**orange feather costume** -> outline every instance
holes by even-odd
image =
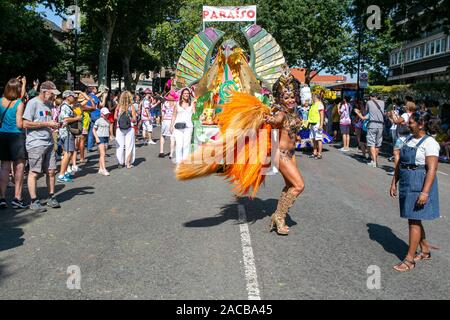
[[[234,186],[233,191],[240,196],[249,194],[252,189],[251,198],[255,197],[261,185],[265,181],[265,176],[262,171],[270,166],[271,144],[271,126],[265,122],[265,116],[270,114],[271,109],[256,97],[245,93],[233,92],[229,102],[222,106],[222,111],[219,116],[220,138],[213,143],[202,145],[186,160],[177,166],[175,173],[178,180],[187,180],[206,176],[216,173],[221,167],[224,172],[219,174],[225,177]]]

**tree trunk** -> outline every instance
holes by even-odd
[[[118,81],[119,91],[122,91],[122,69],[119,68],[118,75]]]
[[[107,83],[108,67],[108,59],[111,42],[113,28],[109,30],[102,30],[102,35],[100,52],[99,57],[99,68],[98,81],[99,85],[106,85]]]
[[[132,78],[130,70],[130,58],[131,55],[128,51],[126,54],[122,54],[121,61],[122,59],[122,72],[124,76],[124,85],[125,89],[131,91],[132,89]]]
[[[112,68],[108,68],[107,75],[107,83],[108,89],[109,87],[111,91],[112,87]]]
[[[310,68],[305,68],[305,85],[306,83],[309,87],[311,80],[311,73]]]

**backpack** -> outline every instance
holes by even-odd
[[[131,120],[128,114],[128,112],[122,112],[119,117],[118,121],[118,125],[121,130],[129,130],[131,127]]]

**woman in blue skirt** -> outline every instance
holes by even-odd
[[[431,259],[430,251],[431,247],[427,241],[422,223],[422,221],[434,220],[440,218],[439,207],[438,182],[436,176],[440,147],[433,137],[427,136],[428,128],[429,116],[426,115],[422,116],[418,112],[411,115],[408,125],[412,134],[402,141],[397,141],[396,148],[400,150],[400,160],[395,169],[395,175],[392,181],[390,192],[391,197],[396,197],[399,193],[400,211],[400,216],[409,220],[409,249],[404,261],[394,266],[394,269],[401,272],[412,270],[418,261]],[[419,245],[421,249],[421,253],[416,253]],[[397,193],[397,182],[399,185]]]

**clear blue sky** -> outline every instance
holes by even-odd
[[[45,8],[43,5],[39,5],[36,9],[36,11],[40,13],[45,16],[46,16],[46,18],[53,22],[61,28],[62,18],[58,16],[50,9]]]

